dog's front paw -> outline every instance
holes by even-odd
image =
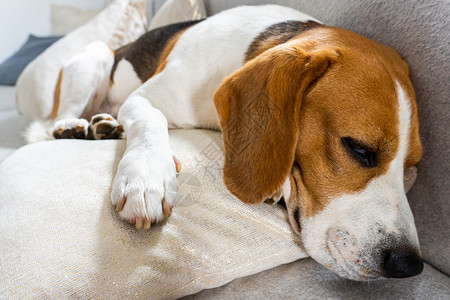
[[[119,164],[117,173],[113,184],[113,188],[111,198],[113,204],[119,212],[120,217],[139,229],[143,228],[148,229],[151,225],[160,221],[169,216],[172,207],[176,199],[177,182],[176,175],[178,167],[177,161],[173,158],[171,153],[161,153],[158,155],[147,153],[143,150],[132,150],[126,152]]]
[[[91,118],[89,129],[89,138],[97,140],[106,139],[121,139],[124,131],[123,128],[118,121],[108,114],[103,113],[95,115]]]
[[[86,139],[88,134],[88,130],[89,124],[86,119],[69,118],[71,119],[63,119],[56,121],[52,129],[51,130],[52,134],[55,139]]]

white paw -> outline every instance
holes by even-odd
[[[89,123],[84,119],[71,118],[69,119],[63,119],[56,121],[51,130],[52,136],[56,139],[86,139],[88,134]]]
[[[176,200],[177,182],[176,175],[179,168],[179,161],[174,159],[171,151],[151,151],[141,148],[131,150],[127,150],[119,164],[117,173],[115,177],[111,196],[112,204],[115,205],[120,217],[139,229],[143,228],[148,229],[151,225],[160,221],[169,216],[172,207]]]
[[[91,138],[96,140],[107,139],[118,139],[122,138],[123,132],[123,128],[118,121],[108,114],[103,113],[95,115],[91,118],[90,125],[89,133]]]

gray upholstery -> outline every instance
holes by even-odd
[[[203,291],[195,295],[183,298],[187,299],[304,299],[450,299],[450,278],[426,264],[423,273],[415,277],[404,279],[394,279],[366,282],[357,282],[344,279],[330,272],[325,267],[308,258],[284,265],[250,276],[237,279],[227,285],[217,288]]]
[[[411,77],[416,93],[418,105],[421,137],[424,148],[424,156],[419,165],[419,176],[408,197],[416,221],[424,259],[428,263],[422,275],[409,279],[384,281],[373,283],[358,283],[339,279],[330,272],[310,260],[306,262],[300,261],[255,275],[237,280],[223,287],[203,292],[194,298],[253,298],[257,297],[272,298],[277,294],[287,298],[360,298],[450,298],[449,282],[450,266],[450,165],[449,103],[450,87],[449,59],[450,55],[450,2],[446,0],[398,0],[380,1],[336,0],[204,0],[208,15],[214,14],[222,10],[240,5],[277,4],[288,6],[309,14],[327,24],[351,30],[390,46],[397,50],[410,65]],[[159,8],[163,0],[157,0],[154,8]]]
[[[417,1],[405,0],[373,1],[345,0],[239,0],[205,0],[205,5],[209,16],[225,9],[245,4],[252,5],[273,3],[288,6],[309,14],[327,24],[351,30],[390,46],[397,50],[410,65],[412,82],[415,88],[418,105],[421,137],[424,148],[424,156],[419,165],[419,175],[415,185],[408,196],[415,217],[422,249],[422,254],[426,261],[446,274],[450,274],[450,190],[450,150],[448,126],[450,122],[449,113],[450,78],[449,65],[450,49],[449,45],[450,41],[449,29],[450,25],[450,2],[445,0],[421,0]]]

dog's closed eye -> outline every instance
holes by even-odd
[[[369,168],[373,168],[378,165],[377,154],[372,150],[368,147],[350,137],[345,137],[341,139],[342,144],[346,150],[349,156],[357,162],[363,167]]]

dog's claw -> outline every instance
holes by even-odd
[[[116,210],[119,212],[122,210],[126,201],[126,197],[122,197],[117,204]]]
[[[123,156],[118,166],[111,193],[111,202],[117,208],[119,217],[129,222],[138,229],[152,227],[152,225],[162,221],[169,216],[172,203],[176,198],[175,192],[177,187],[176,170],[170,147],[161,145],[161,149],[155,146],[155,156],[146,156],[140,160],[141,149],[129,148]],[[162,176],[162,180],[151,180],[152,176]]]
[[[181,171],[181,163],[179,159],[173,154],[173,158],[176,168],[176,170],[179,174]]]
[[[140,230],[143,226],[143,219],[139,217],[137,217],[136,220],[135,226],[137,230]]]
[[[162,208],[164,217],[167,218],[171,215],[171,208],[169,204],[164,200],[166,199],[163,199],[162,204]]]
[[[145,219],[144,224],[144,229],[148,230],[149,228],[150,230],[151,224],[151,220],[147,219]]]

